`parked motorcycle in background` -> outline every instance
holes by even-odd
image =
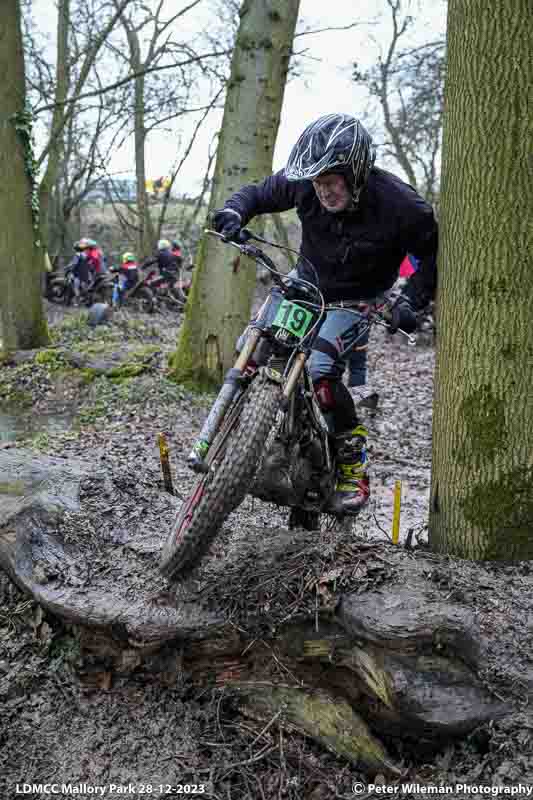
[[[51,274],[46,284],[45,293],[46,298],[52,302],[69,306],[74,304],[76,298],[74,268],[70,264],[66,267],[63,275]],[[80,305],[89,306],[97,302],[110,302],[112,285],[108,275],[102,272],[96,275],[93,280],[88,286],[80,288],[78,299]]]
[[[180,311],[184,309],[192,282],[191,278],[186,276],[184,268],[180,268],[175,272],[160,271],[156,266],[151,266],[146,275],[146,284],[152,291],[158,306],[164,304],[169,308],[173,310]]]

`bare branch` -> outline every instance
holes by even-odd
[[[369,22],[354,22],[344,26],[335,26],[312,30],[304,31],[295,34],[294,38],[308,35],[312,35],[332,31],[340,31],[349,30],[359,26],[373,24]]]
[[[223,55],[227,55],[229,51],[216,51],[192,57],[182,61],[164,65],[159,65],[135,72],[130,74],[124,78],[119,80],[100,89],[85,93],[76,98],[70,98],[58,105],[69,105],[91,97],[95,97],[99,95],[104,94],[122,86],[138,78],[151,73],[185,66],[211,58],[216,58]],[[57,105],[53,103],[39,107],[33,111],[34,115],[51,110]]]

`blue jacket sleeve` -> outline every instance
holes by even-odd
[[[252,218],[259,214],[282,212],[295,207],[299,183],[287,180],[282,169],[276,173],[268,177],[260,183],[256,184],[245,185],[229,198],[225,206],[233,209],[241,215],[243,226],[247,224]]]

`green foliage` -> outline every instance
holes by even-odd
[[[32,214],[32,224],[35,238],[34,242],[36,247],[41,247],[40,234],[40,211],[38,186],[37,177],[37,163],[35,158],[33,130],[33,116],[31,111],[28,106],[24,111],[18,112],[12,116],[12,122],[23,147],[25,170],[29,180],[31,189],[30,199],[29,197]]]
[[[50,368],[53,372],[65,368],[65,360],[63,354],[53,349],[44,349],[37,353],[34,360],[36,364]]]
[[[128,363],[120,366],[107,372],[106,377],[118,384],[119,383],[139,375],[148,368],[148,364],[142,364]]]
[[[88,317],[88,312],[81,312],[81,313],[67,317],[61,321],[61,323],[51,328],[50,335],[51,341],[54,343],[70,341],[85,341],[87,338],[88,325],[87,327]]]
[[[17,388],[14,381],[8,381],[8,382],[0,384],[0,400],[4,403],[17,409],[22,409],[31,407],[32,403],[32,398],[31,393]]]
[[[50,436],[48,432],[44,431],[38,433],[27,441],[27,445],[31,448],[36,450],[45,452],[49,449],[50,445]]]

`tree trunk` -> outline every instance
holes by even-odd
[[[62,204],[57,200],[60,195],[59,180],[60,167],[64,152],[64,132],[65,102],[67,98],[70,84],[69,49],[70,7],[70,0],[60,0],[58,8],[56,84],[54,99],[56,104],[51,122],[48,158],[45,172],[40,184],[39,191],[41,226],[41,236],[46,250],[54,250],[54,244],[53,240],[57,229],[58,210]]]
[[[278,127],[291,48],[300,0],[246,0],[241,7],[240,23],[232,61],[209,209],[221,207],[227,198],[243,184],[259,181],[272,172],[272,158]],[[189,302],[182,331],[172,365],[175,378],[198,386],[217,384],[233,361],[235,341],[248,322],[256,277],[255,264],[232,260],[232,251],[206,235],[200,245]]]
[[[137,256],[139,260],[146,258],[153,250],[155,237],[154,228],[151,218],[146,189],[145,142],[146,138],[145,125],[145,107],[144,103],[145,77],[141,75],[134,80],[134,130],[137,208],[138,221],[137,248]],[[134,73],[140,73],[148,65],[141,62],[139,36],[128,24],[126,29],[130,50],[131,68]]]
[[[525,559],[533,557],[533,410],[530,393],[533,382],[533,328],[531,324],[533,285],[531,273],[531,158],[527,149],[532,135],[527,100],[533,78],[533,28],[523,23],[532,10],[528,0],[505,3],[476,0],[450,0],[448,28],[448,68],[446,90],[440,255],[439,320],[430,529],[430,543],[434,550],[472,559]]]
[[[20,118],[25,110],[25,75],[20,20],[20,0],[5,0],[0,17],[0,72],[2,79],[0,95],[0,180],[2,187],[0,194],[0,296],[4,349],[28,349],[46,344],[48,340],[47,328],[43,310],[40,279],[43,267],[42,251],[34,242],[39,237],[38,222],[33,215],[34,187],[29,172],[34,166],[31,159],[29,122]],[[16,130],[16,124],[25,127],[25,132]]]

